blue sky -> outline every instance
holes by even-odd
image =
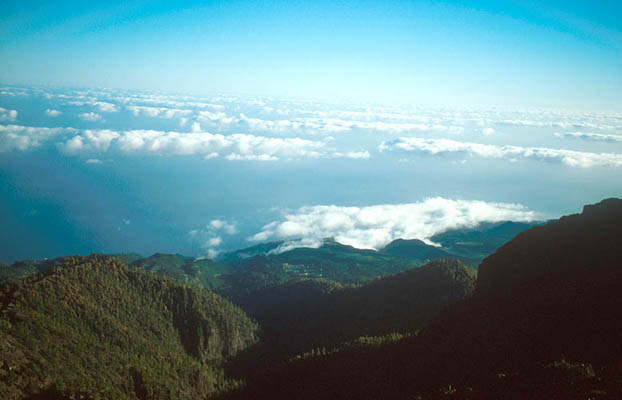
[[[195,92],[224,91],[293,97],[352,100],[383,103],[548,105],[587,108],[619,108],[622,87],[622,5],[616,1],[583,2],[575,1],[468,1],[446,2],[401,1],[387,2],[282,1],[258,2],[19,2],[4,2],[0,9],[1,50],[4,60],[0,68],[0,80],[9,83],[41,84]]]
[[[291,246],[317,246],[326,236],[357,247],[379,249],[395,238],[427,239],[445,229],[474,226],[483,221],[548,219],[580,211],[583,205],[622,195],[622,17],[619,2],[529,2],[525,1],[397,2],[83,2],[7,2],[0,4],[0,219],[0,261],[94,252],[173,252],[208,257],[263,241],[284,240]]]

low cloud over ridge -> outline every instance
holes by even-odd
[[[449,229],[464,227],[473,227],[482,222],[495,222],[508,220],[519,221],[533,221],[539,217],[536,213],[519,204],[484,202],[486,201],[451,200],[436,196],[417,203],[379,205],[360,207],[349,207],[330,205],[309,206],[300,208],[294,212],[285,214],[281,220],[272,222],[264,226],[261,231],[248,239],[252,241],[287,240],[283,249],[299,247],[319,247],[324,238],[333,238],[340,243],[359,248],[380,249],[397,238],[428,240],[431,236]]]

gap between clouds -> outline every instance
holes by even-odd
[[[332,238],[340,243],[358,248],[379,250],[395,239],[419,239],[431,244],[429,238],[448,229],[475,227],[481,222],[520,221],[533,221],[542,217],[538,214],[518,204],[446,199],[442,197],[434,197],[416,203],[379,205],[360,207],[352,207],[329,205],[322,205],[302,207],[291,213],[284,214],[282,219],[265,225],[261,231],[250,237],[249,241],[261,242],[272,240],[285,240],[286,242],[277,249],[277,253],[300,247],[319,247],[325,238]]]

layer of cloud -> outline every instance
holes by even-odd
[[[581,139],[591,141],[618,142],[622,142],[622,135],[608,134],[599,133],[583,132],[567,132],[563,133],[553,133],[557,137],[562,138]]]
[[[265,119],[254,117],[250,117],[243,113],[238,116],[231,116],[224,112],[200,111],[197,116],[198,121],[212,127],[222,128],[227,127],[262,132],[282,133],[296,131],[310,134],[317,133],[326,133],[349,132],[359,130],[373,131],[389,133],[422,132],[437,132],[455,134],[460,134],[464,133],[464,127],[437,123],[413,122],[396,122],[377,120],[372,120],[373,115],[368,116],[367,120],[351,120],[335,118],[300,117],[285,119]]]
[[[585,152],[563,149],[557,149],[541,147],[527,147],[508,145],[503,146],[459,141],[448,139],[431,139],[412,137],[401,137],[394,140],[382,143],[379,147],[379,151],[397,151],[410,152],[433,155],[464,155],[496,159],[505,158],[512,159],[523,158],[564,164],[573,167],[585,168],[594,167],[612,167],[617,168],[622,167],[622,154],[614,153],[597,153]]]
[[[117,112],[121,109],[118,106],[112,103],[103,101],[98,101],[95,97],[85,101],[80,100],[67,102],[67,104],[77,106],[89,106],[97,108],[98,111],[108,113],[112,113]],[[77,96],[80,97],[82,96]]]
[[[223,135],[206,132],[196,132],[188,133],[147,130],[134,130],[122,132],[117,141],[118,148],[124,152],[134,152],[153,153],[167,155],[203,155],[207,158],[214,158],[218,155],[223,155],[228,160],[240,160],[271,161],[281,159],[308,158],[318,158],[323,156],[324,143],[300,138],[274,138],[244,134]]]
[[[87,113],[82,113],[78,115],[79,118],[85,121],[89,121],[92,122],[100,120],[102,118],[101,115],[93,112],[89,112]]]
[[[72,138],[58,145],[59,149],[65,153],[74,154],[84,151],[89,151],[104,152],[108,150],[113,140],[119,138],[120,134],[111,130],[84,130],[81,134],[73,136]]]
[[[352,151],[343,153],[341,152],[337,152],[333,153],[333,157],[338,158],[362,159],[368,159],[371,157],[369,152],[366,150],[362,150],[360,151]]]
[[[493,203],[481,201],[453,200],[437,197],[416,203],[359,207],[347,207],[331,205],[324,205],[303,207],[292,213],[285,214],[281,220],[272,222],[264,226],[261,231],[248,239],[252,241],[287,240],[279,251],[283,251],[296,247],[318,247],[325,238],[333,238],[340,243],[360,248],[380,249],[397,238],[427,240],[432,236],[445,230],[466,227],[473,227],[482,222],[495,222],[508,220],[519,221],[531,221],[537,219],[537,214],[518,204],[502,203]]]
[[[489,127],[487,128],[482,129],[482,134],[486,136],[490,136],[494,134],[496,129]]]
[[[58,128],[36,127],[32,127],[17,125],[0,125],[0,152],[5,152],[17,150],[20,151],[27,151],[38,147],[59,137],[76,132],[76,130],[71,128]]]
[[[209,226],[211,230],[218,231],[223,231],[229,235],[237,233],[236,232],[236,224],[225,220],[218,219],[214,219],[209,222]]]
[[[18,113],[16,110],[11,110],[1,107],[0,108],[0,121],[9,121],[11,122],[16,120]]]
[[[45,112],[46,115],[50,117],[57,117],[61,115],[62,113],[61,111],[54,109],[46,109]]]
[[[341,151],[328,147],[325,141],[304,139],[297,137],[278,138],[237,133],[229,135],[215,134],[207,132],[188,132],[145,130],[116,131],[105,129],[95,129],[79,130],[71,128],[46,128],[5,125],[0,130],[5,134],[0,138],[2,151],[17,150],[26,151],[47,142],[54,145],[64,154],[77,155],[82,153],[114,151],[118,153],[135,153],[167,156],[174,155],[202,155],[206,160],[221,158],[230,161],[269,161],[303,159],[339,158],[360,159],[370,159],[370,153],[365,150]]]
[[[141,106],[126,106],[126,110],[127,109],[132,112],[133,116],[139,116],[141,115],[149,117],[157,117],[166,119],[179,118],[192,114],[192,110],[180,109],[169,108],[163,107]]]

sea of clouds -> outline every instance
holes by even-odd
[[[466,164],[476,160],[488,160],[509,169],[514,164],[546,167],[551,164],[574,170],[622,171],[622,112],[611,112],[501,107],[387,106],[371,104],[331,104],[317,101],[223,94],[206,96],[128,91],[5,86],[0,88],[0,155],[49,153],[82,161],[91,168],[104,168],[116,159],[133,157],[198,158],[209,168],[211,162],[254,163],[260,168],[267,163],[287,168],[297,162],[323,163],[329,160],[343,160],[349,163],[394,163],[396,169],[414,167],[432,159],[442,162]],[[410,203],[377,203],[360,206],[311,204],[291,210],[280,210],[281,217],[267,224],[248,237],[249,241],[287,240],[281,250],[299,246],[318,246],[324,238],[331,237],[342,243],[362,248],[380,248],[396,238],[416,238],[424,240],[446,229],[474,225],[483,221],[532,220],[539,215],[519,204],[433,197],[422,200]],[[234,223],[213,218],[207,225],[190,230],[188,235],[212,258],[225,248],[225,237],[241,232]]]

